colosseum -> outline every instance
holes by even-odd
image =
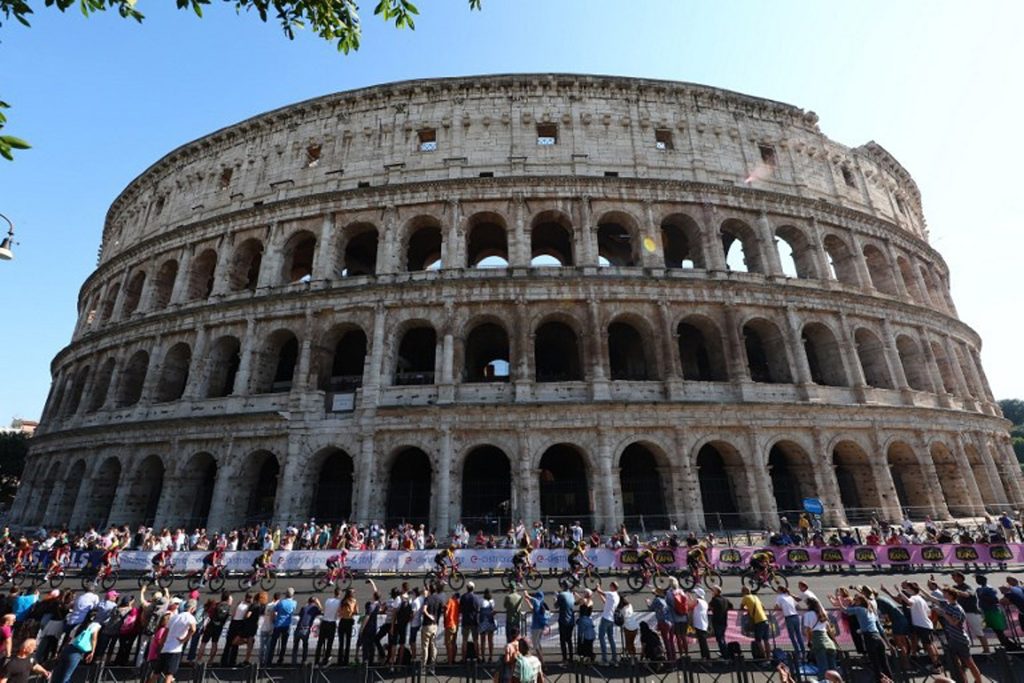
[[[850,149],[823,136],[812,111],[707,86],[631,78],[540,74],[418,80],[337,93],[259,115],[175,149],[132,181],[107,212],[97,268],[82,286],[74,337],[52,362],[52,387],[12,516],[13,523],[82,526],[112,523],[228,527],[256,520],[407,520],[445,531],[462,519],[469,527],[502,528],[511,518],[583,521],[585,526],[710,529],[770,526],[809,496],[823,501],[826,524],[855,523],[871,516],[949,519],[1024,504],[1024,482],[979,359],[980,337],[956,317],[943,257],[930,245],[918,189],[908,172],[875,141]]]

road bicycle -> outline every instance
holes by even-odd
[[[245,591],[249,590],[258,586],[264,591],[269,591],[273,589],[276,584],[276,578],[273,565],[253,569],[249,574],[239,578],[238,584],[240,590]]]
[[[532,563],[526,565],[508,570],[502,575],[501,580],[502,584],[507,590],[512,591],[523,585],[532,590],[538,590],[543,583],[543,576]]]
[[[665,591],[670,585],[671,576],[667,569],[656,563],[653,568],[644,565],[636,566],[627,573],[627,584],[635,593],[653,583],[654,587]]]
[[[568,582],[571,588],[575,589],[582,584],[587,589],[593,590],[601,586],[601,577],[596,568],[593,564],[589,563],[575,571],[570,569],[561,575],[560,579]]]
[[[780,573],[776,567],[772,566],[768,566],[758,569],[751,567],[741,577],[742,585],[746,586],[752,593],[756,594],[763,588],[767,586],[772,588],[776,592],[781,588],[788,588],[789,583],[787,578],[784,574]]]
[[[691,590],[696,587],[698,583],[702,583],[706,589],[721,588],[723,584],[723,578],[717,571],[710,567],[702,566],[688,566],[676,574],[681,587],[687,590]]]
[[[117,583],[119,579],[119,567],[112,564],[104,564],[94,574],[84,570],[81,579],[81,583],[83,590],[89,590],[92,584],[96,584],[105,591],[112,589]]]
[[[434,570],[428,571],[424,578],[424,587],[430,587],[436,583],[447,584],[451,590],[456,591],[461,590],[464,586],[466,582],[466,577],[459,569],[457,564],[451,567],[443,567],[440,571]]]
[[[205,585],[213,592],[219,592],[223,590],[227,574],[226,566],[222,565],[210,565],[209,567],[190,573],[187,579],[187,585],[190,590],[198,590]]]
[[[168,589],[172,585],[174,580],[173,569],[173,563],[169,563],[157,569],[153,568],[138,577],[137,581],[140,588],[149,586],[155,583],[163,589]]]
[[[346,590],[351,587],[353,580],[353,572],[346,566],[340,566],[329,569],[324,573],[314,578],[313,583],[314,588],[318,591],[324,591],[333,586]]]

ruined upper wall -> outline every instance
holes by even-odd
[[[106,217],[100,263],[143,239],[204,218],[277,200],[361,187],[490,175],[619,176],[739,185],[830,202],[887,220],[918,237],[927,237],[918,190],[910,175],[887,151],[873,141],[853,149],[829,140],[818,128],[816,114],[786,104],[696,84],[617,77],[549,74],[523,74],[409,81],[338,93],[277,109],[223,129],[174,150],[133,180],[113,203]],[[538,136],[555,128],[556,144],[538,144]],[[435,150],[420,150],[433,131]]]

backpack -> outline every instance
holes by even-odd
[[[410,622],[412,618],[412,608],[409,600],[403,598],[399,607],[396,613],[396,622],[400,624],[406,624]]]
[[[622,610],[623,604],[620,602],[613,612],[613,621],[614,625],[620,627],[624,626],[624,615]]]
[[[107,636],[111,636],[115,637],[119,635],[124,621],[128,613],[122,614],[117,607],[109,612],[101,627],[101,634]]]
[[[210,618],[212,623],[216,625],[221,626],[230,618],[230,607],[227,602],[219,602],[215,608]]]
[[[155,633],[159,626],[160,621],[163,615],[156,605],[151,605],[148,609],[146,616],[144,628],[144,635],[152,636]]]
[[[685,593],[681,590],[676,590],[672,592],[672,606],[673,610],[677,615],[684,616],[688,614],[688,602]]]

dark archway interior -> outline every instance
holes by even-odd
[[[433,225],[426,225],[416,230],[411,236],[408,243],[406,269],[411,272],[416,271],[433,270],[441,267],[442,234],[439,226]]]
[[[586,463],[576,449],[566,444],[551,446],[543,455],[540,462],[540,490],[541,514],[544,519],[553,521],[557,524],[568,524],[578,520],[584,528],[591,528],[590,518],[592,513]]]
[[[464,382],[503,382],[509,379],[509,363],[510,355],[508,335],[502,327],[493,323],[484,323],[474,328],[467,337],[465,345]]]
[[[214,344],[210,354],[211,367],[208,378],[207,397],[212,398],[229,396],[234,392],[235,382],[240,364],[240,342],[236,337],[228,336],[219,338]]]
[[[161,265],[154,282],[154,289],[152,303],[152,310],[160,310],[166,308],[170,302],[178,270],[178,261],[170,260]]]
[[[351,237],[345,247],[343,272],[342,277],[351,277],[375,274],[378,248],[378,234],[376,229],[369,228]]]
[[[232,266],[229,279],[229,286],[232,291],[239,291],[246,290],[253,291],[257,288],[260,269],[262,264],[263,245],[258,239],[249,239],[244,242],[236,249],[232,261]]]
[[[149,359],[148,353],[140,350],[133,354],[123,372],[117,400],[118,407],[129,407],[135,405],[140,399],[148,369]]]
[[[160,378],[156,388],[155,403],[166,402],[180,399],[183,395],[188,382],[191,360],[191,349],[186,343],[178,343],[171,347],[165,356]]]
[[[506,230],[500,225],[494,222],[481,222],[472,226],[469,235],[467,249],[468,266],[473,267],[499,267],[508,265],[508,251]]]
[[[110,513],[121,476],[122,469],[119,461],[110,457],[100,468],[95,478],[89,501],[88,510],[85,516],[81,521],[83,527],[94,525],[98,529],[105,527]]]
[[[433,384],[435,379],[436,333],[432,327],[415,327],[406,331],[402,338],[399,348],[396,366],[395,385],[406,385]]]
[[[620,322],[613,322],[608,329],[608,349],[611,380],[622,380],[645,381],[653,379],[647,362],[643,339],[639,332],[631,324]]]
[[[626,527],[636,529],[669,529],[669,523],[665,501],[665,491],[655,455],[646,447],[641,444],[632,444],[624,450],[620,459],[620,480],[622,495],[623,510]]]
[[[570,266],[574,264],[571,231],[558,222],[549,220],[538,222],[531,231],[531,265],[537,266],[548,265]],[[557,262],[551,264],[551,259]]]
[[[726,374],[720,350],[717,346],[718,341],[717,337],[712,341],[717,345],[713,348],[709,343],[708,334],[698,326],[687,322],[681,322],[677,328],[678,348],[684,381],[726,381]]]
[[[309,280],[313,272],[313,265],[316,246],[316,237],[309,232],[303,232],[291,238],[285,248],[284,278],[286,283],[295,283]]]
[[[772,487],[776,504],[777,511],[781,514],[789,514],[792,522],[792,514],[802,510],[802,499],[798,480],[791,468],[787,455],[777,444],[770,450],[768,463]]]
[[[345,391],[353,391],[362,385],[364,366],[367,350],[367,339],[365,333],[360,329],[354,329],[346,332],[339,338],[335,346],[329,376],[325,378],[326,383],[321,387],[325,390],[338,392]]]
[[[473,450],[467,457],[463,467],[462,490],[462,522],[472,532],[481,529],[488,533],[500,534],[508,527],[511,520],[511,466],[508,458],[502,450],[493,446],[481,446]]]
[[[271,520],[274,513],[280,468],[277,458],[271,453],[264,452],[253,458],[255,466],[258,462],[258,474],[249,501],[246,518],[250,522],[263,522]]]
[[[661,229],[664,264],[666,268],[705,268],[702,250],[699,238],[700,234],[699,230],[688,217],[674,217],[662,223]]]
[[[554,320],[543,324],[537,330],[535,336],[535,369],[537,382],[579,381],[583,379],[577,338],[575,332],[566,324]]]
[[[93,413],[100,409],[106,401],[108,394],[113,372],[115,365],[115,360],[109,357],[100,368],[95,376],[86,408],[86,413]]]
[[[396,456],[391,466],[386,507],[386,525],[390,528],[403,523],[429,524],[432,478],[432,469],[429,457],[422,450],[415,448],[407,448]]]
[[[603,265],[628,267],[637,265],[630,232],[622,224],[612,222],[599,224],[597,234],[599,262]]]
[[[272,392],[287,392],[291,390],[296,366],[298,359],[298,341],[294,335],[289,335],[278,351],[272,385]]]
[[[706,529],[725,529],[742,527],[742,522],[737,506],[734,488],[722,455],[715,446],[709,444],[702,447],[697,456],[698,480],[701,493]]]
[[[327,522],[338,523],[346,520],[351,516],[354,471],[352,458],[344,451],[334,450],[323,461],[316,483],[316,492],[313,502],[311,513],[319,523]]]
[[[217,472],[217,463],[209,453],[200,453],[193,458],[190,466],[191,478],[194,478],[194,488],[192,492],[192,499],[188,522],[188,528],[206,528],[212,503]]]

